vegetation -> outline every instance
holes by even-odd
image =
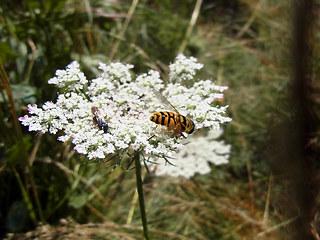
[[[135,172],[118,168],[113,171],[104,163],[91,163],[73,151],[71,144],[60,144],[55,136],[29,133],[18,121],[18,117],[26,114],[26,105],[30,103],[41,104],[50,99],[55,99],[57,90],[46,83],[58,69],[62,69],[74,59],[79,62],[87,76],[95,76],[98,62],[118,61],[135,65],[133,71],[138,74],[152,68],[161,72],[165,78],[168,72],[168,65],[182,49],[185,55],[197,57],[206,66],[200,77],[212,79],[221,85],[229,86],[223,104],[230,105],[228,114],[233,120],[225,127],[222,139],[232,146],[229,165],[213,166],[211,173],[187,179],[152,176],[143,168],[145,201],[150,239],[281,239],[292,232],[292,223],[298,218],[293,210],[287,215],[285,203],[294,202],[295,194],[284,195],[286,188],[291,186],[280,170],[290,165],[290,161],[284,159],[285,166],[275,160],[279,159],[274,150],[274,138],[281,134],[280,128],[298,115],[300,109],[292,109],[288,97],[290,92],[292,71],[290,67],[293,61],[291,53],[293,9],[289,1],[220,0],[214,1],[175,1],[165,0],[143,1],[57,0],[38,1],[34,0],[22,1],[3,1],[0,5],[0,76],[1,84],[0,107],[0,220],[1,232],[9,232],[8,239],[26,239],[30,238],[49,239],[67,237],[75,239],[143,239],[140,214],[135,191]],[[319,119],[319,83],[315,81],[319,72],[319,36],[318,32],[311,41],[314,52],[312,60],[312,86],[311,105],[305,105],[312,113],[312,119]],[[319,152],[319,125],[314,121],[316,127],[308,137],[312,152]],[[310,230],[316,237],[320,227],[317,215],[313,214]],[[317,165],[315,158],[309,159],[312,163],[313,180],[318,178]],[[191,16],[196,17],[197,23],[193,25]],[[200,9],[196,9],[196,3],[202,3]]]

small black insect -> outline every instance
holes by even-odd
[[[98,127],[99,129],[104,131],[104,133],[111,133],[107,130],[109,130],[109,127],[107,123],[105,122],[106,116],[104,118],[102,117],[101,116],[100,110],[96,107],[92,106],[91,109],[92,112],[94,116],[93,118],[93,122],[98,125]]]

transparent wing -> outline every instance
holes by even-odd
[[[155,95],[164,106],[165,104],[165,106],[170,108],[178,114],[180,115],[180,114],[176,108],[163,96],[160,92],[154,89],[152,89]]]

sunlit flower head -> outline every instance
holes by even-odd
[[[100,62],[99,68],[102,72],[95,78],[88,81],[82,72],[78,63],[74,62],[67,66],[66,70],[57,70],[56,76],[47,82],[54,84],[61,89],[55,102],[47,102],[41,107],[34,105],[28,105],[29,115],[19,118],[22,124],[29,127],[29,131],[39,131],[59,135],[58,140],[64,142],[71,140],[77,153],[86,155],[90,159],[104,159],[111,154],[129,151],[140,151],[142,155],[165,156],[173,156],[177,150],[185,147],[181,142],[182,137],[171,138],[172,131],[157,135],[148,142],[148,138],[153,134],[167,127],[161,126],[155,129],[156,124],[150,121],[150,117],[154,112],[165,111],[174,111],[164,105],[154,94],[154,90],[160,91],[174,106],[179,113],[193,120],[197,130],[207,126],[218,130],[222,124],[232,120],[224,115],[229,106],[219,106],[216,101],[228,87],[216,86],[211,80],[204,80],[196,81],[193,86],[187,87],[180,84],[182,80],[195,78],[196,71],[203,67],[194,57],[188,58],[180,54],[174,63],[169,66],[172,82],[165,85],[157,71],[151,70],[134,78],[131,70],[133,66],[118,62],[107,65]],[[92,107],[99,109],[100,122],[94,118]],[[102,128],[100,124],[106,124],[107,128]]]

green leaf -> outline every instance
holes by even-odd
[[[21,101],[24,103],[29,103],[33,104],[36,103],[36,88],[31,86],[27,84],[11,84],[11,90],[13,97],[14,101]],[[3,89],[3,94],[0,95],[0,102],[3,102],[8,101],[7,96]]]
[[[27,136],[23,138],[22,141],[19,141],[8,149],[6,152],[6,155],[7,163],[10,164],[14,165],[21,161],[23,156],[21,153],[24,151],[28,151],[31,147],[32,145],[30,136]],[[23,162],[27,161],[24,158]],[[22,149],[23,148],[25,149]]]
[[[3,62],[5,62],[10,58],[14,57],[16,55],[15,53],[8,44],[4,42],[0,42],[0,58],[1,58]]]
[[[88,201],[88,194],[84,193],[77,195],[72,195],[69,199],[69,205],[77,209],[79,209],[85,205]]]

